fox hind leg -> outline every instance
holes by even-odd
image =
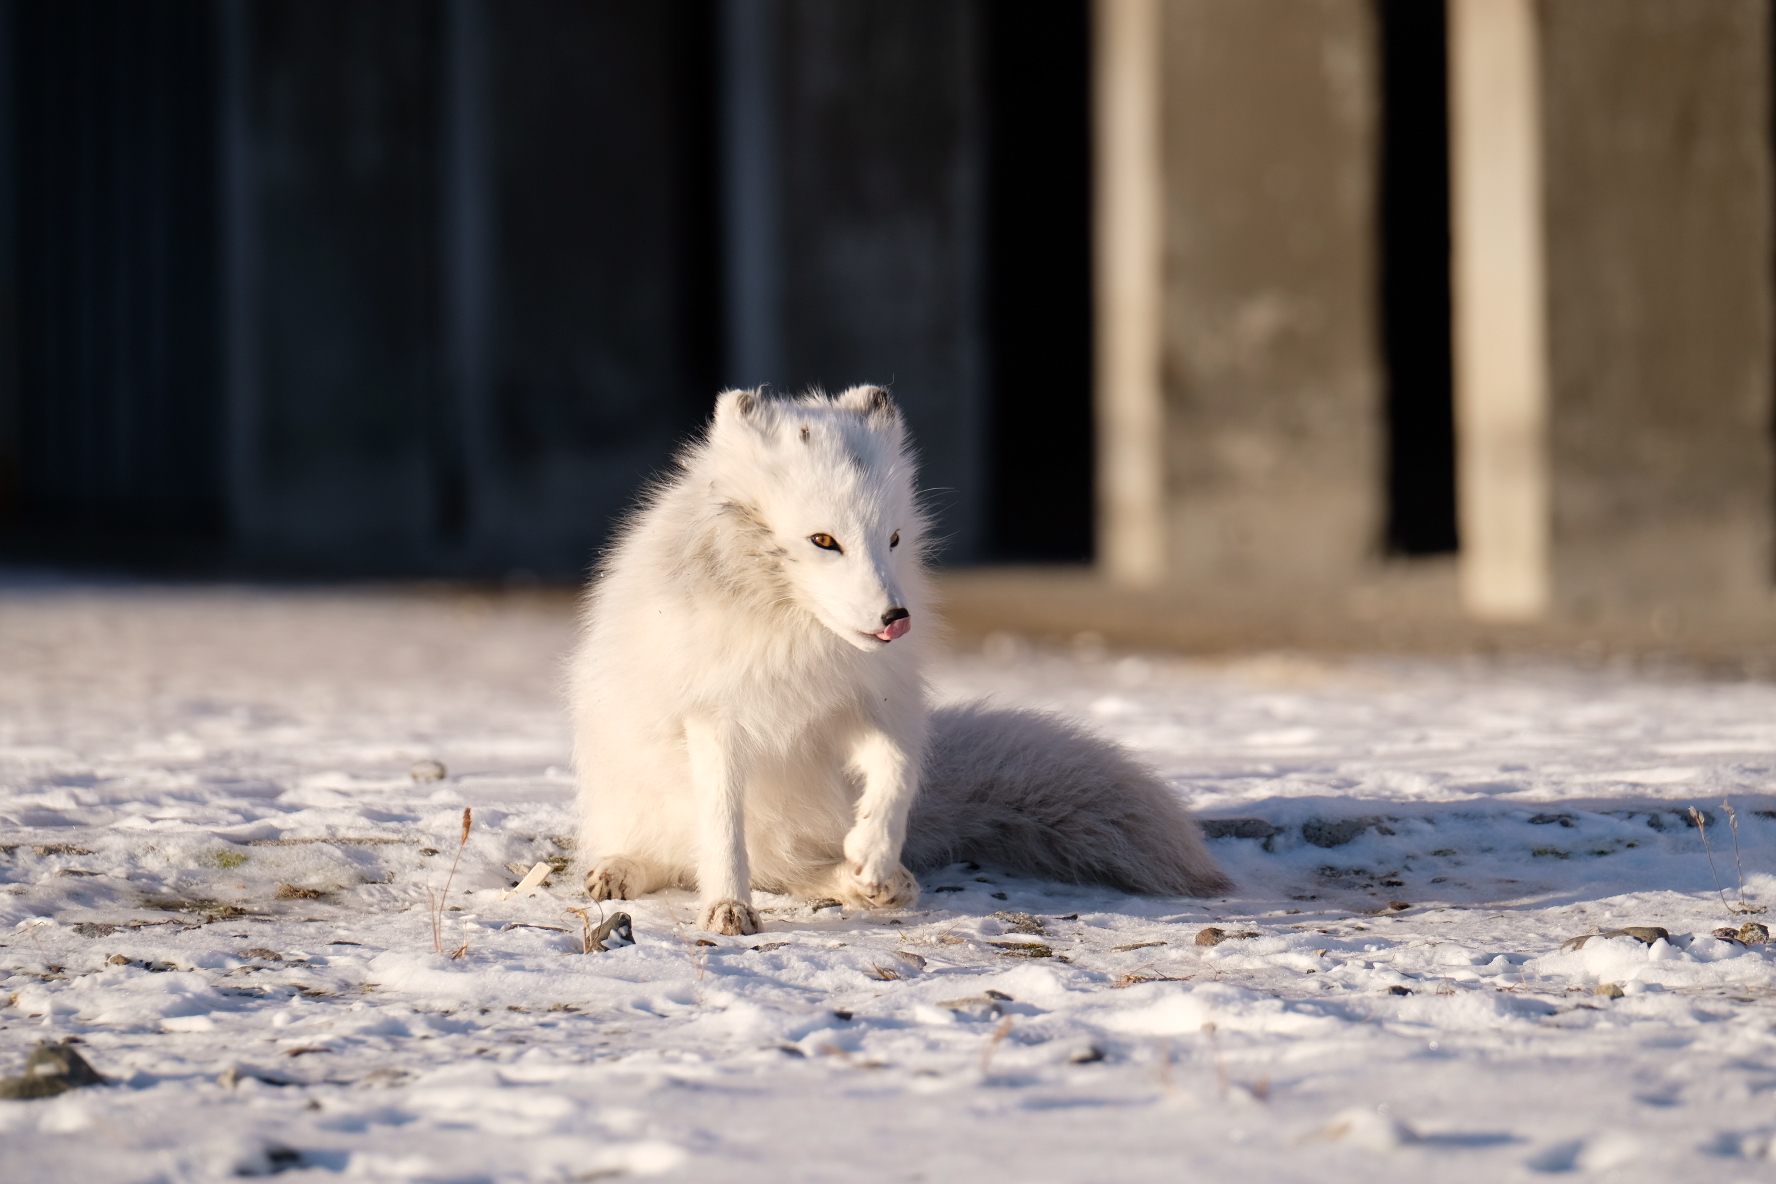
[[[921,890],[916,878],[897,860],[879,880],[866,881],[858,877],[846,860],[830,867],[824,876],[796,894],[810,898],[830,897],[850,908],[865,909],[908,908],[918,901]]]
[[[586,891],[596,901],[616,899],[626,900],[635,899],[665,886],[671,878],[649,861],[636,856],[624,855],[614,855],[601,858],[586,875]]]

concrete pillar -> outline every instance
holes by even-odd
[[[1769,5],[1760,0],[1548,0],[1540,7],[1550,392],[1548,437],[1554,606],[1579,620],[1669,621],[1767,608],[1772,584],[1772,324]]]
[[[1463,593],[1468,612],[1483,619],[1528,619],[1553,614],[1583,622],[1645,623],[1648,614],[1761,612],[1770,604],[1773,501],[1771,462],[1771,212],[1768,6],[1760,0],[1451,0],[1457,378]]]
[[[1163,388],[1161,379],[1163,286],[1163,195],[1160,117],[1162,51],[1160,0],[1100,0],[1095,9],[1094,118],[1096,332],[1098,551],[1100,565],[1111,581],[1131,587],[1151,586],[1164,578],[1167,568]]]
[[[1550,597],[1548,480],[1546,441],[1547,397],[1540,126],[1535,0],[1449,0],[1453,329],[1458,460],[1458,504],[1463,602],[1470,614],[1485,619],[1533,619],[1546,611]]]
[[[1371,5],[1363,0],[1099,0],[1100,385],[1103,566],[1121,581],[1290,587],[1347,583],[1378,557],[1382,519],[1381,416],[1375,290],[1376,39]]]

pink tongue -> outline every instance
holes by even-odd
[[[886,642],[894,640],[906,634],[910,629],[910,617],[901,617],[873,636]]]

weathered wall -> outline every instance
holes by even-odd
[[[1381,408],[1375,299],[1376,39],[1371,5],[1362,0],[1177,0],[1165,6],[1162,127],[1165,199],[1164,360],[1168,568],[1185,582],[1342,582],[1378,558],[1382,539]]]
[[[1541,11],[1554,573],[1557,607],[1580,615],[1651,603],[1739,604],[1767,602],[1772,584],[1771,355],[1770,6],[1759,0],[1546,0]]]

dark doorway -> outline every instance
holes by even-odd
[[[992,557],[1005,561],[1074,562],[1090,560],[1093,546],[1093,477],[1089,21],[1087,0],[991,0],[985,7],[988,331],[991,373],[989,538]]]
[[[8,254],[15,262],[18,355],[5,361],[24,394],[10,423],[17,452],[7,516],[66,543],[217,539],[222,525],[222,475],[217,459],[217,378],[212,326],[217,302],[213,263],[214,79],[210,11],[197,3],[142,4],[125,0],[65,0],[0,8],[14,52],[1,66],[13,159],[1,162],[14,216]]]
[[[1381,232],[1381,298],[1387,380],[1388,488],[1387,546],[1394,554],[1423,555],[1457,550],[1451,334],[1447,79],[1444,4],[1439,0],[1381,0],[1379,7],[1383,65],[1383,103],[1380,202]]]

